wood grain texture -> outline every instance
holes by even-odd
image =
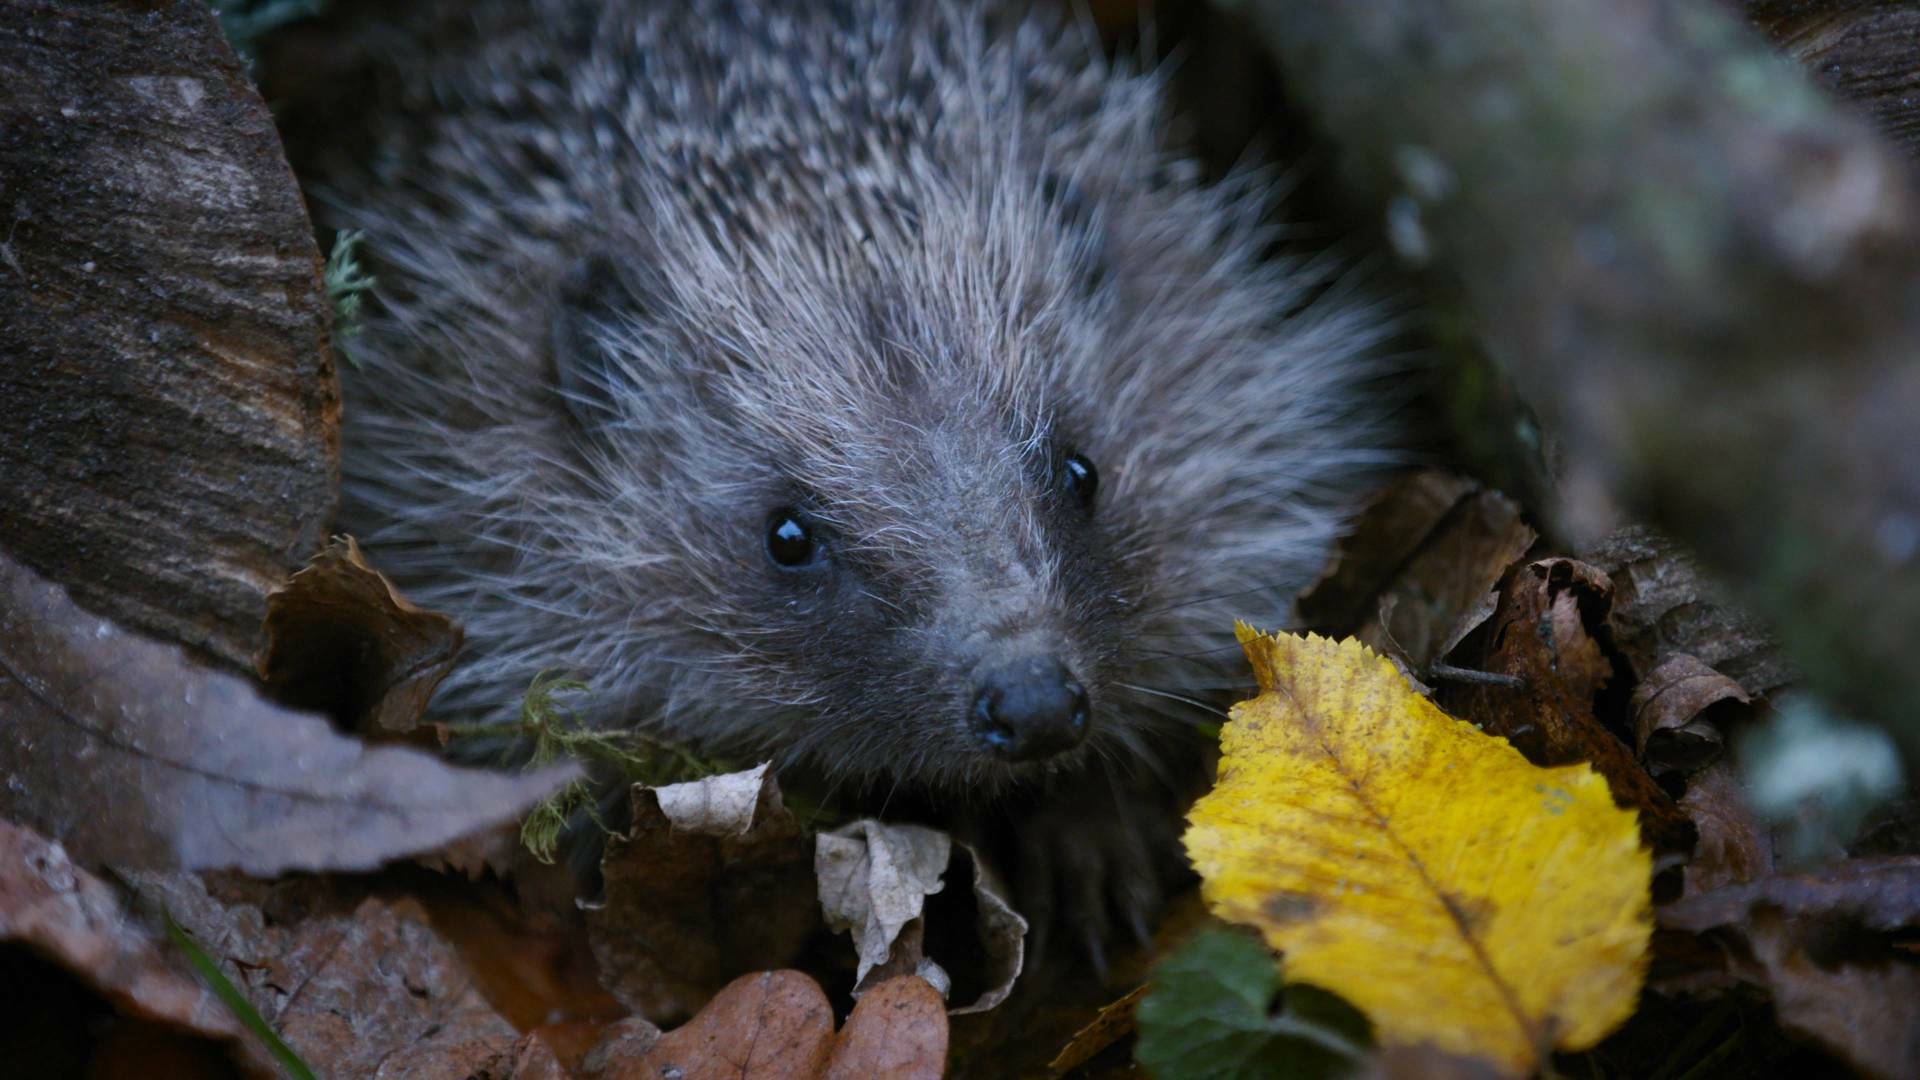
[[[1915,0],[1742,0],[1749,16],[1784,51],[1800,61],[1819,82],[1864,110],[1884,134],[1912,154],[1920,154],[1920,3]]]
[[[258,635],[266,592],[320,545],[337,488],[339,395],[327,338],[330,315],[311,226],[269,114],[202,0],[105,3],[8,0],[0,30],[0,543],[88,608],[232,666],[245,667]]]

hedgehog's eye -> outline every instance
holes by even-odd
[[[1066,486],[1083,507],[1091,508],[1097,491],[1099,479],[1097,470],[1091,460],[1084,455],[1076,452],[1071,454],[1064,461],[1063,478]]]
[[[817,542],[811,530],[796,512],[784,509],[773,512],[769,519],[766,537],[767,554],[778,566],[789,569],[801,569],[821,561],[824,556],[823,546]]]

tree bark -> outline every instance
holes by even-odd
[[[336,488],[338,391],[327,340],[330,313],[311,227],[267,110],[223,38],[205,0],[113,4],[10,0],[0,21],[0,521],[0,545],[69,590],[85,607],[235,666],[246,666],[260,628],[266,592],[320,545]]]
[[[1839,701],[1899,730],[1911,759],[1920,751],[1920,401],[1920,209],[1905,160],[1829,100],[1729,12],[1696,0],[1553,4],[1515,0],[1243,0],[1299,99],[1341,149],[1347,177],[1381,206],[1397,250],[1453,279],[1481,337],[1564,439],[1570,468],[1687,542],[1777,625],[1813,681]]]
[[[1863,108],[1878,129],[1910,155],[1920,156],[1920,2],[1905,0],[1739,0],[1749,18],[1784,51],[1802,64],[1821,85]]]

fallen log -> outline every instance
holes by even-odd
[[[235,667],[248,667],[270,589],[320,546],[336,489],[339,397],[327,340],[330,312],[310,223],[269,114],[203,0],[128,5],[12,0],[0,22],[0,527],[0,544],[92,610]]]

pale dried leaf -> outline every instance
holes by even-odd
[[[0,741],[0,813],[52,835],[83,858],[134,867],[235,868],[263,876],[291,870],[370,869],[388,860],[433,848],[511,817],[573,777],[570,767],[519,775],[458,768],[412,749],[368,746],[332,731],[323,720],[268,704],[239,678],[190,665],[176,649],[129,634],[77,608],[61,590],[0,555],[0,714],[10,719],[9,737]]]

